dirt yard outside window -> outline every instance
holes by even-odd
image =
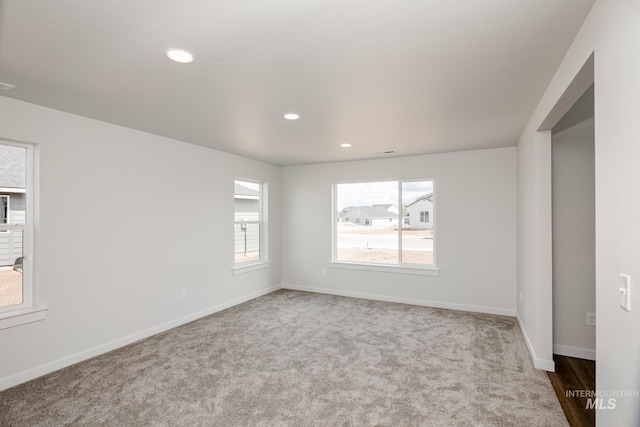
[[[343,261],[371,263],[388,264],[398,264],[398,250],[365,249],[349,248],[338,248],[338,260]],[[433,252],[419,251],[403,251],[402,256],[402,260],[403,264],[412,264],[429,265],[433,264]]]
[[[259,261],[260,259],[260,255],[259,251],[249,251],[245,253],[244,252],[238,253],[235,254],[235,262],[236,266],[243,263]]]
[[[0,268],[0,307],[4,307],[12,305],[21,304],[22,302],[22,273],[15,271],[10,268]]]
[[[383,227],[364,226],[341,221],[337,226],[337,260],[342,261],[387,264],[398,264],[398,231],[397,226]],[[414,230],[404,226],[402,232],[402,264],[433,265],[433,230]]]

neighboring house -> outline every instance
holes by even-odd
[[[348,222],[365,226],[380,226],[397,225],[398,217],[397,213],[394,213],[384,206],[396,206],[392,205],[387,205],[379,206],[353,206],[344,208],[339,214],[340,222]]]
[[[409,214],[409,225],[411,229],[433,229],[433,193],[429,193],[416,199],[413,203],[409,204],[406,208]]]
[[[0,224],[13,224],[24,223],[25,221],[26,165],[25,153],[24,149],[4,145],[0,145]],[[0,267],[13,265],[16,259],[22,256],[22,230],[15,231],[0,231]]]
[[[371,206],[374,207],[380,207],[385,209],[390,212],[394,214],[398,214],[399,211],[397,206],[394,204],[375,204]]]
[[[242,185],[236,182],[235,185],[235,221],[257,221],[260,219],[259,214],[259,192],[255,190]],[[239,225],[235,227],[235,253],[254,252],[259,250],[260,244],[260,236],[259,227],[255,224],[247,224],[243,225]]]

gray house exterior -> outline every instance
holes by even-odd
[[[420,197],[419,197],[411,204],[407,205],[407,209],[409,216],[409,227],[412,229],[432,229],[434,220],[433,215],[433,193],[429,193]]]
[[[339,214],[339,220],[342,222],[349,222],[355,224],[366,226],[383,226],[398,225],[398,219],[397,208],[395,213],[388,208],[394,205],[379,205],[377,206],[352,206],[344,208]]]
[[[5,145],[0,145],[0,224],[24,224],[26,219],[26,152],[24,148]],[[0,230],[0,267],[11,266],[22,255],[23,235],[21,230]]]

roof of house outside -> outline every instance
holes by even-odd
[[[0,187],[9,188],[26,189],[26,149],[24,148],[0,144]]]
[[[346,207],[341,211],[340,216],[345,217],[354,213],[354,211],[358,210],[360,214],[366,217],[373,218],[393,218],[397,215],[380,206],[349,206],[351,207]]]
[[[240,197],[245,196],[251,196],[251,198],[258,198],[259,196],[259,191],[252,189],[242,185],[235,182],[235,197],[242,196]]]
[[[433,202],[432,198],[433,196],[433,192],[426,194],[417,198],[414,202],[411,203],[406,206],[407,208],[419,202],[419,201],[426,200],[430,202]]]

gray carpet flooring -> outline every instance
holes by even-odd
[[[110,426],[567,426],[566,420],[545,373],[533,368],[515,318],[471,313],[283,290],[273,293],[1,392],[0,397],[0,426],[59,426],[63,425]]]

